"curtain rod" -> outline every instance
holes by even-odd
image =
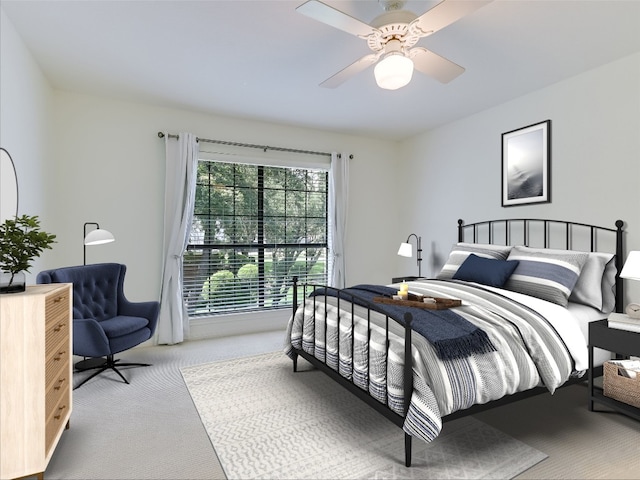
[[[196,141],[201,142],[212,143],[226,145],[261,149],[266,152],[268,150],[297,153],[326,156],[331,156],[331,153],[295,149],[262,145],[249,144],[234,142],[218,140],[207,139],[196,137]],[[167,134],[168,138],[172,138],[179,139],[179,134]],[[157,134],[159,138],[164,138],[165,134],[161,131]],[[353,159],[352,153],[348,158]]]

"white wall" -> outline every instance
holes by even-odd
[[[461,218],[468,222],[511,217],[550,218],[595,224],[614,228],[615,219],[625,220],[627,250],[640,250],[640,79],[640,52],[477,114],[409,139],[401,144],[402,171],[400,184],[409,207],[401,220],[401,229],[422,234],[425,261],[430,267],[428,274],[434,275],[446,259],[450,247],[456,240],[456,219]],[[502,208],[501,201],[501,133],[546,120],[552,120],[551,203]],[[640,298],[637,282],[628,282],[627,297]],[[405,262],[399,268],[414,268]]]
[[[387,160],[394,157],[396,145],[390,142],[298,128],[208,115],[174,109],[161,108],[57,91],[55,95],[55,123],[57,179],[58,190],[52,200],[56,206],[55,224],[60,237],[56,260],[51,266],[82,263],[82,224],[92,220],[115,235],[117,242],[87,248],[87,262],[114,261],[126,264],[128,268],[125,290],[132,300],[158,298],[162,263],[163,196],[164,186],[164,141],[158,138],[157,131],[176,133],[187,130],[200,137],[321,151],[351,152],[355,157],[351,162],[349,224],[347,247],[347,283],[371,282],[388,283],[395,260],[394,206],[386,192],[391,192],[395,184],[393,164]],[[389,255],[380,255],[379,251],[388,251]]]
[[[52,150],[52,89],[2,8],[0,8],[0,146],[8,151],[12,158],[16,168],[19,192],[19,214],[35,215],[39,216],[42,228],[47,232],[57,233],[56,225],[52,218],[53,210],[49,201],[53,186],[51,180],[54,169]],[[35,260],[26,280],[32,284],[35,280],[35,274],[39,271],[47,258],[53,255],[54,250],[45,250],[41,258]]]

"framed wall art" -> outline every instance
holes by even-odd
[[[550,203],[550,173],[551,151],[551,119],[502,134],[502,207],[538,203]]]

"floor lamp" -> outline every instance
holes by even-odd
[[[115,238],[111,232],[100,228],[98,223],[94,222],[85,222],[83,232],[84,236],[83,249],[84,247],[83,258],[83,265],[86,265],[86,245],[96,245],[110,243],[115,241]],[[80,371],[97,368],[107,362],[106,358],[100,357],[94,358],[86,358],[74,364],[75,370]],[[92,225],[97,228],[87,233],[87,225]]]
[[[84,244],[83,265],[86,265],[86,245],[96,245],[110,243],[116,241],[112,233],[106,230],[100,229],[99,223],[91,222],[84,222]],[[97,228],[87,233],[87,225],[93,225]]]

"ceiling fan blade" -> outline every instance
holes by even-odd
[[[365,37],[374,31],[373,27],[330,6],[316,0],[309,0],[295,9],[306,16],[356,36]]]
[[[465,69],[449,60],[422,47],[415,47],[409,51],[409,55],[414,64],[414,69],[434,78],[442,83],[448,83],[463,73]]]
[[[429,34],[434,33],[487,4],[494,0],[444,0],[423,14],[414,21],[417,27]]]
[[[367,68],[377,62],[380,55],[378,54],[368,54],[321,83],[320,86],[327,88],[336,88],[350,78],[354,76]]]

